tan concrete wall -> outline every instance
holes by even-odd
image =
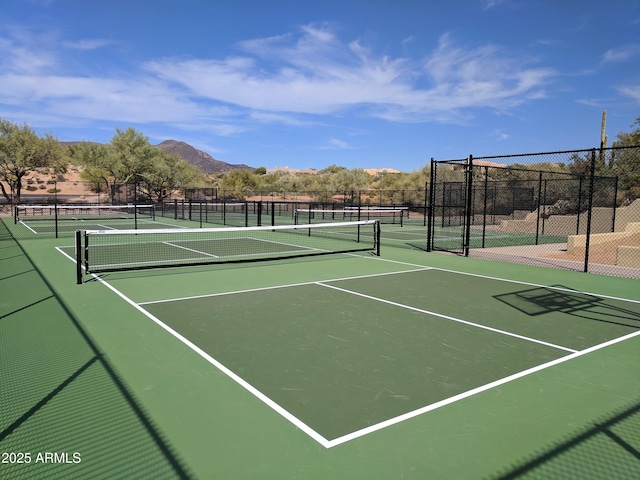
[[[577,217],[573,215],[550,215],[544,222],[544,234],[555,235],[575,235],[577,227]],[[631,205],[618,208],[616,212],[615,231],[624,231],[629,223],[640,222],[640,199],[636,199]],[[519,233],[536,233],[537,210],[527,214],[523,220],[503,220],[500,224],[500,230]],[[596,207],[592,210],[591,233],[600,233],[611,232],[612,222],[612,208]],[[581,213],[579,234],[585,234],[587,225],[587,213]],[[543,225],[541,218],[540,223],[541,230]]]

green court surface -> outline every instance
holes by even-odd
[[[252,263],[214,265],[85,275],[85,284],[76,285],[73,238],[37,235],[5,217],[0,225],[0,406],[0,452],[30,453],[29,463],[6,454],[0,466],[0,478],[93,478],[356,479],[639,478],[640,469],[640,281],[459,257],[394,246],[422,233],[417,227],[384,226],[381,257],[363,252]],[[35,461],[48,451],[52,462]]]

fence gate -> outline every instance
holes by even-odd
[[[472,171],[471,164],[471,158],[467,159],[440,161],[431,160],[431,174],[429,195],[431,208],[430,207],[427,234],[427,251],[438,250],[461,254],[468,254],[469,236],[471,189],[470,175]]]

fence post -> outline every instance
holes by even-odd
[[[467,166],[467,181],[466,208],[464,238],[464,243],[463,248],[465,257],[469,257],[471,224],[471,217],[473,206],[473,168],[473,156],[469,155]]]
[[[432,251],[433,245],[433,236],[435,224],[434,200],[435,198],[435,183],[436,179],[435,160],[432,156],[430,166],[429,196],[429,207],[427,229],[427,242],[426,249],[428,252]]]
[[[538,245],[539,241],[540,227],[540,221],[541,217],[544,226],[544,215],[541,210],[543,205],[542,192],[542,171],[539,172],[538,184],[537,207],[536,228],[535,241],[535,245]],[[545,194],[544,207],[546,211],[546,196]],[[546,179],[545,181],[545,193],[546,191]]]
[[[427,226],[427,220],[428,218],[427,214],[428,202],[428,197],[427,197],[429,190],[429,183],[425,181],[424,200],[424,207],[423,222],[423,226]]]
[[[613,210],[611,232],[615,232],[615,227],[617,208],[617,202],[618,180],[618,176],[614,177],[614,185],[613,204],[612,206]]]
[[[589,186],[588,200],[587,219],[585,246],[584,272],[588,272],[589,253],[592,212],[594,190],[595,176],[595,166],[596,154],[595,149],[592,149],[591,156]]]
[[[488,185],[488,168],[489,168],[486,164],[484,167],[484,190],[483,209],[482,232],[482,248],[485,248],[486,232],[487,207]]]
[[[579,178],[578,204],[577,209],[577,214],[576,231],[575,235],[579,235],[580,227],[581,206],[582,200],[582,196],[583,178],[582,174]]]

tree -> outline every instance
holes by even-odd
[[[176,154],[172,154],[159,148],[154,148],[152,151],[151,164],[149,170],[143,174],[140,174],[140,184],[142,189],[146,196],[160,203],[179,189],[192,186],[202,178],[202,173],[193,165],[183,160]]]
[[[81,174],[81,178],[93,184],[93,189],[98,192],[105,191],[110,192],[110,182],[117,174],[109,156],[109,146],[90,142],[83,142],[75,147],[73,153],[74,159],[79,163],[84,166],[84,170]]]
[[[113,204],[120,185],[129,183],[139,185],[142,189],[143,195],[161,201],[175,191],[198,179],[199,172],[196,168],[179,158],[151,145],[146,136],[130,127],[124,131],[116,127],[116,133],[112,138],[110,144],[106,145],[87,142],[82,144],[75,149],[75,159],[85,167],[82,177],[86,180],[96,184],[100,190],[103,184],[109,193]]]
[[[256,189],[259,183],[257,178],[251,171],[244,169],[234,169],[224,175],[221,184],[223,190],[231,192],[232,196],[238,199],[244,199],[246,191]]]
[[[117,178],[114,178],[114,182],[127,183],[138,183],[143,175],[151,170],[153,158],[155,154],[152,147],[149,142],[147,137],[130,126],[127,130],[121,130],[116,127],[116,133],[111,140],[109,152],[109,157],[114,167],[113,171]]]
[[[20,201],[22,183],[22,179],[31,172],[41,168],[54,168],[55,173],[61,173],[65,171],[65,166],[63,162],[63,151],[58,141],[48,133],[42,138],[37,136],[33,129],[26,124],[20,126],[0,118],[0,180],[6,182],[9,188],[9,193],[0,181],[0,190],[9,203]]]
[[[615,159],[611,161],[611,172],[619,177],[619,198],[624,202],[629,202],[640,197],[640,148],[624,148],[615,151]],[[616,146],[625,147],[640,146],[640,115],[632,125],[635,129],[628,133],[619,133],[617,137],[618,141],[614,142]]]

